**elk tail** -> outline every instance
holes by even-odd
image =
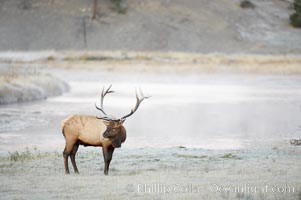
[[[61,127],[63,136],[65,137],[64,128],[64,127],[66,123],[66,121],[64,119],[61,123]]]
[[[65,138],[64,128],[62,128],[62,133]]]

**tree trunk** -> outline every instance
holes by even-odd
[[[97,10],[97,0],[94,0],[93,5],[93,9],[92,7],[93,12],[92,19],[95,19],[96,18]]]

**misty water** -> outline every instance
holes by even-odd
[[[130,112],[135,104],[135,89],[141,88],[145,95],[151,95],[150,99],[145,100],[140,106],[137,112],[124,123],[127,130],[127,139],[123,146],[128,148],[145,147],[175,147],[180,146],[213,149],[234,149],[243,148],[249,145],[264,145],[265,143],[284,142],[291,138],[300,138],[301,130],[301,78],[297,76],[266,76],[244,75],[230,75],[160,74],[126,73],[72,70],[50,70],[53,74],[67,81],[71,87],[70,92],[58,97],[54,97],[47,100],[0,106],[0,152],[6,152],[36,147],[44,151],[61,151],[64,146],[64,139],[61,133],[60,122],[69,115],[76,114],[91,115],[95,116],[101,114],[95,109],[94,104],[99,102],[102,86],[113,84],[114,93],[104,99],[104,107],[106,112],[119,118]]]

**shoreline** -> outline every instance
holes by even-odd
[[[49,97],[57,96],[62,94],[70,89],[67,83],[59,79],[48,74],[38,74],[34,75],[24,74],[18,74],[20,73],[15,71],[13,75],[9,74],[6,75],[4,74],[0,76],[0,105],[4,105],[14,103],[26,102],[45,99]]]

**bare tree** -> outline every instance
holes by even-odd
[[[92,12],[93,10],[92,19],[95,19],[97,14],[97,0],[93,0],[93,5]]]
[[[86,17],[83,17],[82,23],[83,31],[83,37],[84,47],[87,48],[87,38],[86,23]]]
[[[25,10],[27,10],[31,8],[32,7],[32,3],[31,0],[23,0],[22,4],[23,4],[22,8]]]

